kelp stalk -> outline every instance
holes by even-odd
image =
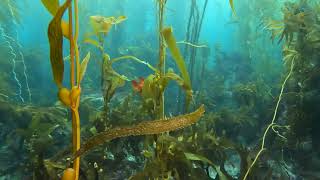
[[[75,74],[74,65],[74,41],[70,40],[70,48],[69,46],[70,50],[70,57],[69,55],[70,59],[70,87],[73,87],[75,83],[74,72]],[[68,9],[69,23],[69,38],[72,39],[73,39],[73,28],[72,23],[73,25],[72,14],[72,6],[70,5]]]
[[[268,125],[264,133],[262,140],[261,148],[260,149],[255,157],[254,161],[252,163],[248,169],[243,179],[244,180],[246,180],[251,170],[254,166],[260,156],[265,149],[265,143],[266,137],[270,129],[273,129],[271,128],[277,124],[275,122],[278,111],[278,108],[282,99],[283,92],[286,84],[292,73],[294,66],[294,62],[296,58],[295,56],[294,56],[291,61],[290,71],[289,72],[282,84],[280,93],[278,98],[271,123]]]
[[[73,148],[73,153],[74,153],[80,149],[80,120],[78,108],[79,103],[80,99],[80,94],[77,100],[77,104],[75,108],[71,108],[72,110],[72,120]],[[80,69],[79,52],[77,44],[79,28],[78,13],[78,1],[74,0],[75,16],[75,34],[74,38],[70,38],[70,43],[73,42],[74,47],[72,47],[75,51],[76,65],[77,85],[80,90]],[[79,156],[78,158],[74,159],[73,166],[73,168],[75,172],[75,180],[78,180],[79,176],[80,160]],[[72,62],[72,66],[74,66],[74,62]],[[73,24],[69,24],[70,27]],[[72,16],[69,18],[72,19]],[[72,32],[70,32],[71,36]]]
[[[73,19],[72,12],[72,5],[70,5],[68,9],[69,21],[69,30],[70,50],[70,87],[74,87],[75,83],[75,67],[74,60],[75,54],[74,49],[75,51],[75,43],[73,35],[73,22],[72,17]],[[77,146],[81,145],[80,144],[80,142],[78,142],[78,137],[77,132],[78,127],[77,123],[79,120],[79,114],[77,110],[73,110],[71,107],[72,123],[72,151],[75,152],[77,151]],[[79,172],[79,158],[77,158],[76,160],[75,158],[73,165],[74,175],[75,179],[77,179]]]
[[[166,54],[165,49],[164,38],[162,34],[160,33],[162,30],[163,29],[164,13],[165,3],[166,5],[167,0],[159,0],[158,3],[158,21],[159,45],[159,64],[160,78],[164,76],[165,72],[165,58]],[[158,117],[162,119],[164,118],[165,109],[164,108],[164,93],[163,91],[160,97],[159,108]]]

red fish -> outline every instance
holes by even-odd
[[[140,77],[138,83],[136,80],[132,80],[132,86],[134,91],[137,92],[141,93],[142,91],[142,89],[144,85],[144,78],[142,77]]]

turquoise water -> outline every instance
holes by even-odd
[[[65,0],[39,1],[1,0],[0,5],[0,179],[60,179],[70,171],[78,177],[68,179],[254,179],[320,179],[319,139],[320,69],[320,2],[313,0],[279,1],[275,0],[239,1],[195,0],[138,0],[134,1],[102,0],[70,0],[71,4],[62,11]],[[55,17],[59,22],[49,27]],[[57,15],[59,11],[64,12],[61,18]],[[62,20],[66,25],[65,29],[60,25]],[[70,26],[70,13],[73,21]]]

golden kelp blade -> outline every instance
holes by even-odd
[[[187,68],[184,60],[177,46],[177,44],[172,32],[172,28],[170,27],[166,27],[168,28],[164,28],[161,32],[171,53],[173,58],[175,61],[184,80],[185,84],[185,89],[189,90],[193,89],[191,87],[191,82]],[[189,101],[190,102],[192,97],[188,96],[187,97],[187,105]]]
[[[44,5],[49,12],[54,16],[58,10],[59,8],[59,0],[41,0],[43,5]]]
[[[229,0],[229,3],[231,8],[234,15],[236,14],[234,6],[234,4],[233,0]]]
[[[59,0],[41,0],[42,2],[42,3],[51,14],[51,15],[55,16],[59,8]],[[69,38],[69,27],[68,23],[62,20],[61,23],[62,30],[64,37]]]
[[[80,73],[80,78],[79,82],[81,82],[83,78],[87,68],[87,65],[90,59],[90,52],[88,52],[88,53],[84,59],[83,60],[81,64]]]
[[[71,0],[67,0],[58,10],[56,14],[52,20],[49,25],[48,31],[48,35],[50,46],[50,60],[53,74],[55,82],[60,88],[62,85],[64,71],[63,52],[63,35],[61,25],[61,19],[64,13],[69,6],[71,2]]]
[[[111,22],[110,18],[106,18],[102,16],[96,15],[98,16],[90,16],[90,22],[95,34],[102,33],[108,33],[110,30],[112,26],[112,20]]]
[[[114,128],[104,132],[98,134],[98,135],[91,137],[88,141],[84,143],[81,147],[76,153],[73,158],[80,156],[93,148],[106,142],[120,137],[147,135],[158,134],[170,131],[181,129],[191,125],[197,122],[204,113],[205,110],[203,105],[195,111],[189,114],[179,116],[168,119],[164,119],[151,121],[147,121],[143,122],[131,127]]]

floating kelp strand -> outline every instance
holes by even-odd
[[[56,14],[50,23],[48,29],[48,35],[50,46],[50,60],[52,68],[54,79],[57,85],[57,86],[61,87],[63,78],[64,70],[63,53],[62,49],[63,45],[63,34],[61,24],[61,20],[64,13],[69,6],[71,2],[71,0],[67,0],[58,10]]]
[[[204,44],[198,45],[200,44],[195,44],[185,41],[180,41],[175,43],[180,44],[184,44],[197,48],[208,48],[208,46]]]
[[[106,142],[120,137],[134,136],[147,135],[158,134],[162,133],[181,129],[191,125],[197,122],[202,115],[204,114],[205,110],[203,105],[195,111],[189,114],[179,116],[167,119],[163,119],[152,121],[145,121],[131,127],[123,127],[111,129],[107,131],[101,133],[88,139],[81,147],[74,156],[73,159],[80,156],[93,148]]]

